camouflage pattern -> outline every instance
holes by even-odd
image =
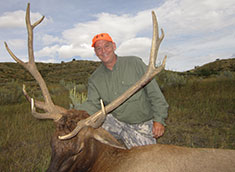
[[[120,121],[115,118],[114,118],[112,114],[108,114],[102,126],[105,130],[109,132],[117,139],[122,141],[126,146],[129,149],[134,146],[139,146],[151,144],[155,144],[157,139],[153,138],[152,130],[153,122],[152,120],[148,121],[138,124],[128,124]]]

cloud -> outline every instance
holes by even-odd
[[[150,54],[150,50],[149,48],[151,44],[151,40],[150,38],[142,37],[138,37],[140,38],[136,38],[130,39],[121,43],[116,52],[120,55],[134,55],[142,57],[144,62],[147,63],[148,63]]]
[[[235,42],[235,30],[233,29],[235,26],[235,1],[230,0],[222,1],[222,0],[215,2],[212,0],[200,0],[196,1],[182,0],[173,0],[171,1],[167,1],[160,7],[156,9],[158,16],[160,25],[164,28],[166,34],[165,39],[163,42],[163,51],[167,50],[168,57],[167,67],[172,68],[179,71],[192,69],[196,65],[201,65],[207,62],[215,60],[217,58],[228,58],[231,56]]]
[[[52,46],[48,47],[50,46],[46,47],[44,47],[44,48],[40,50],[35,52],[35,56],[40,57],[46,57],[44,56],[49,57],[56,57],[57,55],[58,49],[61,48],[57,45]]]
[[[91,47],[87,46],[87,44],[82,44],[78,46],[76,46],[76,47],[71,44],[72,45],[67,45],[61,46],[59,50],[58,49],[59,55],[59,56],[65,58],[70,58],[75,56],[84,57],[89,57],[93,56],[93,51]]]
[[[44,35],[40,36],[41,37],[37,39],[40,39],[41,38],[42,43],[43,41],[43,45],[49,46],[47,45],[58,44],[66,42],[62,39],[56,36],[51,35],[47,34]]]
[[[25,22],[24,18],[25,14],[25,11],[21,10],[13,12],[7,12],[2,15],[4,16],[0,16],[0,28],[10,28],[21,27],[25,27]]]
[[[25,27],[25,11],[21,10],[17,10],[19,11],[10,12],[6,12],[1,16],[0,17],[0,28],[21,28]],[[40,19],[43,16],[39,13],[32,13],[30,14],[32,23],[33,23]],[[50,18],[46,18],[43,20],[45,20],[44,24],[48,22],[53,20]]]
[[[19,50],[20,49],[24,49],[25,48],[25,44],[26,46],[27,44],[26,40],[18,39],[12,39],[8,41],[7,42],[8,46],[10,47],[14,47],[14,49]]]
[[[218,0],[216,3],[212,0],[200,0],[196,1],[190,0],[170,0],[172,1],[167,1],[159,8],[157,10],[162,25],[167,27],[168,36],[176,37],[175,36],[192,34],[203,33],[210,31],[216,31],[229,26],[234,25],[234,18],[235,2],[232,0],[225,0],[227,1]]]
[[[124,48],[128,45],[132,45],[127,41],[132,42],[133,49],[136,44],[137,46],[141,44],[142,48],[137,48],[139,53],[146,55],[145,50],[141,53],[139,50],[144,49],[145,45],[144,45],[149,38],[143,38],[139,39],[138,37],[136,40],[136,36],[145,29],[147,29],[151,24],[151,20],[142,20],[147,16],[151,17],[151,13],[141,12],[135,16],[129,15],[120,15],[120,16],[112,14],[104,13],[97,14],[95,17],[95,20],[77,24],[71,29],[65,30],[62,34],[62,39],[52,37],[48,35],[43,38],[44,43],[48,41],[49,45],[51,40],[55,42],[57,41],[65,43],[60,45],[55,48],[54,46],[50,48],[48,47],[41,50],[40,54],[44,54],[49,53],[48,49],[56,51],[61,58],[71,58],[75,56],[80,56],[78,57],[84,58],[93,57],[95,60],[95,55],[93,49],[91,47],[91,43],[92,37],[98,33],[107,32],[111,35],[113,39],[118,45],[123,45],[120,49],[121,51],[129,48]],[[145,41],[140,44],[141,39]],[[55,54],[55,52],[54,52],[50,54]]]

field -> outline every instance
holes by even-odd
[[[190,147],[202,147],[228,149],[235,149],[235,73],[234,59],[224,61],[220,60],[206,65],[187,72],[181,72],[164,71],[156,78],[170,106],[169,111],[169,116],[166,122],[167,126],[164,136],[158,139],[158,143],[171,144]],[[25,83],[29,94],[38,99],[42,99],[40,90],[32,77],[16,64],[5,63],[0,65],[0,79],[1,83],[0,92],[0,172],[19,171],[45,171],[49,165],[51,152],[50,147],[50,138],[54,130],[54,123],[50,120],[39,120],[34,118],[30,112],[30,105],[23,96],[21,91],[22,83]],[[76,96],[86,92],[86,87],[87,79],[99,64],[96,62],[83,62],[74,61],[69,63],[53,64],[39,64],[39,69],[47,83],[54,102],[59,105],[68,108],[72,107],[71,90],[75,86],[77,89]],[[83,69],[78,67],[82,63]]]

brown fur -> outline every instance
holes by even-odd
[[[89,127],[84,128],[79,132],[77,136],[69,140],[62,141],[58,139],[58,135],[63,135],[69,133],[75,126],[78,120],[88,117],[87,112],[73,110],[68,111],[68,115],[64,116],[57,124],[57,129],[51,141],[52,153],[51,162],[48,171],[56,171],[60,172],[65,171],[77,171],[81,172],[85,171],[96,172],[116,172],[131,171],[140,172],[144,171],[157,172],[219,172],[235,172],[235,150],[214,149],[181,147],[172,145],[164,145],[160,144],[135,147],[129,150],[127,150],[116,148],[111,145],[119,144],[112,140],[114,138],[101,129],[96,129]],[[97,139],[96,134],[98,133],[99,137],[103,137],[101,140]]]

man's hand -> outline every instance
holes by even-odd
[[[161,124],[161,123],[154,121],[153,122],[153,129],[152,127],[153,136],[154,138],[158,138],[162,136],[164,133],[165,129],[164,125]]]

